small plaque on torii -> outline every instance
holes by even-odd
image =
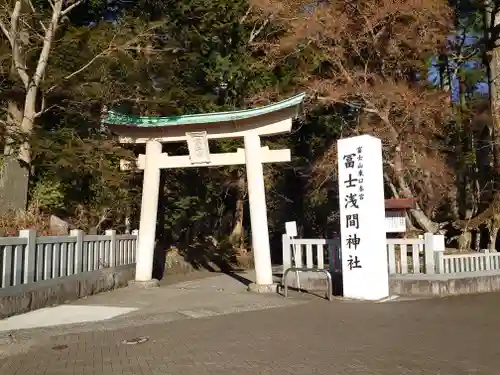
[[[206,130],[201,132],[187,132],[186,134],[189,153],[191,164],[210,164],[210,153],[208,140]]]

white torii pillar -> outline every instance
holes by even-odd
[[[268,291],[275,291],[276,287],[273,283],[267,215],[266,201],[261,149],[260,137],[256,134],[251,134],[244,137],[247,184],[249,200],[252,240],[256,278],[256,284],[249,287],[253,290],[263,292],[267,289],[272,289]]]
[[[156,164],[158,159],[162,153],[162,144],[155,140],[151,140],[146,143],[146,149],[144,170],[140,220],[139,229],[138,245],[136,251],[136,267],[135,282],[136,286],[151,287],[158,285],[158,280],[152,279],[154,253],[156,242],[156,231],[160,182],[160,169]]]

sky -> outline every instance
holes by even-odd
[[[440,80],[438,64],[438,59],[436,56],[432,61],[428,74],[428,80],[436,85],[440,85]],[[480,60],[477,58],[475,59],[469,59],[463,63],[462,70],[473,70],[475,69],[480,70],[484,69]],[[469,54],[473,52],[474,46],[478,39],[478,36],[470,34],[472,35],[467,35],[464,44],[464,48],[465,54]],[[452,101],[458,101],[459,91],[459,79],[458,75],[453,74],[451,83],[452,97]],[[474,91],[479,94],[488,94],[488,86],[486,77],[485,77],[476,83]],[[452,58],[449,65],[452,72],[456,70],[457,64]],[[454,36],[449,38],[450,43],[454,43]]]

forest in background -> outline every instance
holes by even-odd
[[[300,0],[0,0],[0,136],[2,148],[0,186],[0,227],[4,235],[16,235],[18,229],[36,228],[39,233],[49,233],[49,215],[55,215],[69,222],[71,227],[99,233],[108,228],[124,231],[129,219],[133,228],[137,227],[142,175],[119,170],[120,159],[134,160],[141,148],[120,145],[100,121],[106,107],[130,114],[162,116],[233,110],[258,106],[281,100],[300,92],[308,93],[304,111],[289,134],[264,140],[271,148],[290,147],[292,162],[265,166],[269,227],[274,248],[279,249],[285,221],[297,220],[300,236],[331,236],[338,231],[338,201],[336,171],[336,141],[341,137],[369,133],[382,139],[384,148],[384,178],[387,198],[417,198],[417,206],[409,212],[409,236],[422,232],[447,233],[448,245],[462,251],[483,248],[495,249],[500,221],[500,56],[500,4],[493,0],[380,0],[320,1]],[[184,246],[209,239],[218,244],[226,243],[237,249],[247,249],[250,242],[244,166],[163,171],[159,235],[171,246]],[[211,152],[234,151],[243,140],[228,140],[211,143]],[[169,154],[187,153],[186,145],[169,145]]]

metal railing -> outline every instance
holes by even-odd
[[[287,276],[289,272],[315,272],[322,273],[326,276],[327,282],[327,293],[325,297],[330,301],[333,299],[333,286],[332,279],[331,275],[329,271],[325,269],[309,268],[302,268],[292,267],[286,269],[283,274],[282,283],[284,290],[284,298],[288,297],[288,283]]]

